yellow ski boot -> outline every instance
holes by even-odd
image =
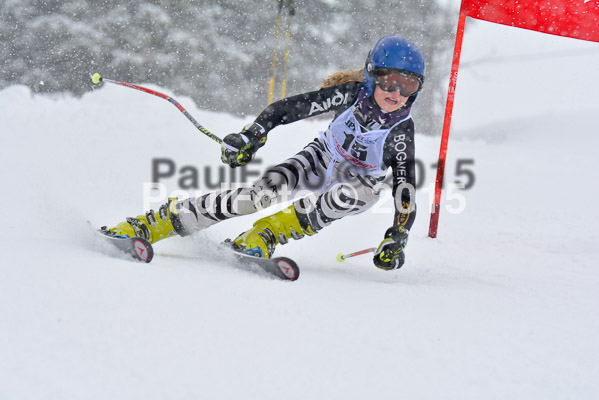
[[[133,218],[128,217],[125,222],[121,222],[114,227],[109,229],[104,228],[100,229],[110,235],[116,236],[137,237],[141,237],[148,240],[152,244],[158,241],[178,234],[173,224],[173,219],[178,218],[175,206],[177,198],[169,198],[168,202],[160,207],[157,213],[151,210],[144,214]]]
[[[243,233],[233,240],[232,247],[238,251],[244,252],[250,255],[262,258],[271,258],[277,244],[286,244],[291,237],[297,240],[302,238],[306,235],[312,236],[316,233],[311,227],[303,228],[300,223],[296,214],[295,208],[293,205],[272,215],[256,221],[251,229]]]

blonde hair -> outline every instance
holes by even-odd
[[[341,71],[336,72],[323,79],[323,84],[320,89],[324,88],[349,82],[363,82],[363,69],[359,69],[353,70],[346,69]]]

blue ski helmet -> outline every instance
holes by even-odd
[[[365,95],[370,98],[374,91],[374,81],[375,71],[380,68],[396,69],[403,73],[416,77],[420,82],[422,87],[425,75],[425,63],[423,55],[415,44],[405,38],[398,36],[387,36],[378,40],[368,55],[363,72]],[[413,97],[417,96],[417,93],[411,96]]]

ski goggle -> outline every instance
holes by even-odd
[[[416,77],[400,73],[396,71],[384,71],[375,71],[375,78],[374,83],[384,91],[389,92],[400,91],[401,96],[406,97],[410,97],[419,91],[421,87],[421,81]]]

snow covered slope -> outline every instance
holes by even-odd
[[[163,100],[121,87],[107,86],[81,98],[33,96],[24,87],[10,87],[0,92],[0,177],[2,182],[0,248],[0,398],[122,399],[161,398],[318,398],[452,398],[456,399],[555,398],[591,399],[599,396],[599,321],[597,317],[599,248],[596,172],[598,166],[596,124],[596,77],[583,73],[577,78],[560,63],[542,69],[533,61],[512,67],[524,72],[519,76],[507,66],[499,73],[496,65],[465,68],[458,84],[454,131],[450,142],[447,183],[467,178],[455,175],[457,160],[474,160],[462,165],[475,174],[472,189],[451,192],[458,196],[443,203],[438,240],[427,239],[429,196],[440,139],[418,135],[417,151],[426,179],[418,193],[419,215],[408,244],[406,265],[399,271],[385,272],[375,269],[368,255],[338,264],[335,255],[377,245],[391,221],[390,201],[380,203],[374,211],[336,222],[318,235],[280,247],[276,252],[299,261],[303,274],[296,283],[285,283],[206,261],[211,245],[251,227],[256,215],[227,221],[193,237],[171,239],[157,244],[154,262],[145,266],[109,256],[96,249],[86,219],[96,226],[115,223],[144,211],[144,183],[152,179],[152,158],[172,159],[178,171],[187,165],[200,171],[199,190],[206,190],[204,167],[209,166],[211,182],[218,181],[219,147],[197,132],[177,110]],[[295,153],[326,126],[327,121],[306,121],[274,130],[253,172]],[[469,31],[464,46],[464,62],[477,47],[476,37],[498,37],[497,41],[532,42],[528,51],[555,48],[555,40],[482,24]],[[222,137],[248,123],[228,115],[199,111],[189,99],[176,97],[202,124]],[[529,98],[519,84],[554,87],[555,98]],[[179,190],[180,172],[164,181],[166,193]],[[507,89],[515,95],[496,105]],[[558,40],[565,49],[579,44]],[[575,80],[561,87],[562,76]],[[556,110],[552,102],[566,98]]]

